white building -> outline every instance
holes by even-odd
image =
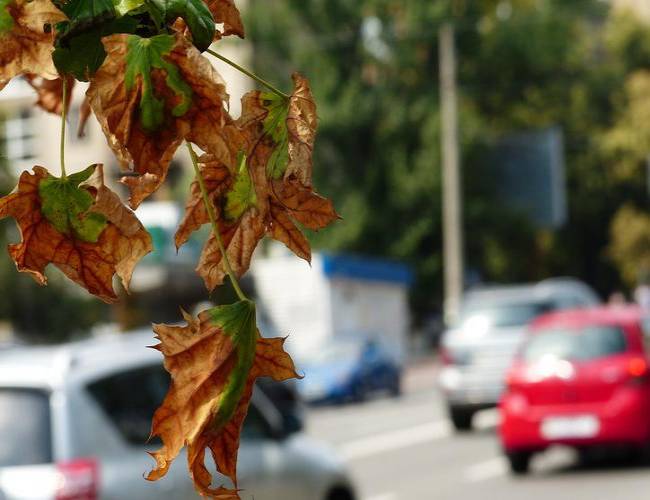
[[[410,318],[408,299],[408,289],[412,279],[412,272],[404,265],[387,261],[346,255],[318,254],[313,255],[311,267],[287,251],[271,251],[269,256],[258,255],[251,268],[260,302],[281,336],[288,335],[287,348],[299,358],[313,352],[333,337],[365,336],[378,339],[401,363],[406,359]]]

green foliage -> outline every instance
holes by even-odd
[[[171,24],[179,18],[184,19],[192,35],[194,45],[202,51],[206,50],[212,43],[215,31],[215,21],[210,11],[205,3],[201,0],[150,0],[152,6],[158,9],[160,18]]]
[[[283,98],[272,92],[266,92],[261,94],[263,105],[268,112],[263,124],[265,133],[270,137],[277,146],[270,157],[267,164],[267,175],[275,179],[281,178],[286,171],[289,162],[288,149],[288,130],[286,125],[286,121],[288,116],[288,102]]]
[[[246,156],[242,154],[239,159],[239,167],[232,190],[227,193],[224,213],[227,219],[231,220],[235,220],[239,219],[247,209],[256,204],[257,200],[255,191],[247,165]]]
[[[41,211],[45,217],[54,227],[58,231],[64,234],[71,234],[82,241],[95,243],[107,225],[106,217],[100,213],[88,212],[94,201],[93,196],[85,189],[78,186],[94,173],[96,166],[92,166],[82,171],[65,178],[58,178],[50,176],[42,181],[39,186],[39,195],[42,201]]]
[[[160,128],[164,122],[164,102],[155,96],[152,75],[152,68],[164,70],[166,77],[166,84],[181,100],[172,110],[172,115],[177,117],[182,116],[187,112],[192,102],[192,89],[182,78],[178,68],[173,64],[165,60],[164,56],[170,53],[174,45],[174,38],[170,35],[160,35],[150,38],[142,38],[134,35],[129,38],[125,82],[128,91],[134,86],[138,75],[142,80],[143,88],[140,103],[141,114],[140,119],[143,128],[148,131],[154,131]]]
[[[138,22],[135,18],[128,16],[116,18],[114,10],[105,12],[96,18],[88,18],[88,14],[81,17],[82,21],[63,22],[57,25],[58,38],[55,51],[52,56],[54,62],[60,73],[73,75],[79,81],[88,81],[104,62],[106,55],[101,39],[105,36],[117,33],[135,33],[138,27]],[[98,27],[93,22],[99,23]]]
[[[0,0],[0,34],[5,33],[9,31],[13,28],[14,24],[14,20],[10,13],[9,13],[7,9],[9,4],[12,0]]]
[[[612,221],[610,229],[611,233],[611,241],[609,252],[612,258],[617,264],[627,285],[633,287],[639,282],[641,277],[650,273],[650,214],[646,211],[640,210],[631,205],[624,205],[616,214]]]
[[[642,201],[644,195],[640,159],[637,154],[626,169],[619,166],[606,139],[625,96],[620,93],[631,70],[650,63],[650,28],[608,17],[608,4],[594,0],[568,2],[561,0],[496,2],[404,2],[396,0],[375,0],[316,2],[254,0],[249,11],[249,36],[255,46],[256,68],[262,73],[299,67],[311,78],[319,107],[320,129],[315,155],[323,167],[316,175],[324,193],[332,196],[345,222],[321,232],[315,240],[319,246],[404,259],[415,267],[418,278],[412,300],[420,312],[440,303],[442,279],[440,192],[440,147],[437,27],[450,18],[456,26],[460,93],[460,115],[465,204],[466,259],[469,269],[489,281],[522,281],[567,274],[581,277],[605,292],[618,285],[618,277],[605,250],[609,242],[608,222],[624,200]],[[500,201],[488,151],[495,140],[511,132],[552,126],[561,126],[565,139],[569,214],[568,224],[556,231],[541,231]],[[637,134],[650,134],[650,125],[636,122]]]
[[[55,0],[55,5],[66,14],[69,20],[58,24],[56,28],[57,37],[53,60],[58,70],[64,74],[69,74],[81,81],[88,81],[99,68],[105,59],[106,55],[101,39],[106,36],[119,33],[134,34],[147,38],[171,32],[169,28],[179,17],[185,21],[191,33],[194,45],[202,51],[208,48],[213,39],[215,31],[214,19],[206,4],[201,0],[73,0],[69,1]]]

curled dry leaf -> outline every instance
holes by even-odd
[[[288,152],[289,160],[284,176],[288,177],[295,176],[304,186],[310,186],[312,181],[313,157],[313,151],[318,123],[316,107],[308,80],[296,72],[292,77],[294,82],[294,90],[290,98],[286,123],[288,134]]]
[[[6,85],[13,77],[28,73],[38,75],[48,79],[56,79],[58,74],[52,61],[52,56],[54,39],[53,30],[48,30],[45,26],[51,26],[65,19],[64,14],[54,6],[50,0],[0,0],[0,89]]]
[[[316,110],[307,81],[299,75],[294,75],[295,90],[289,101],[276,95],[256,91],[246,94],[242,100],[242,116],[234,123],[244,140],[238,169],[231,169],[211,155],[204,155],[200,160],[200,169],[206,179],[213,177],[215,171],[220,171],[220,183],[209,186],[210,200],[214,207],[222,239],[234,272],[238,277],[248,269],[255,248],[265,234],[283,243],[301,258],[311,261],[311,246],[298,225],[314,230],[322,229],[338,218],[331,201],[315,193],[311,185],[312,153],[317,126]],[[210,290],[221,284],[227,273],[217,239],[213,235],[204,247],[197,270]],[[176,236],[177,248],[186,242],[192,232],[209,222],[206,210],[199,208],[202,203],[200,190],[196,181],[192,186],[184,217]]]
[[[107,58],[92,80],[88,92],[90,104],[123,168],[131,169],[140,176],[124,178],[131,191],[130,205],[135,208],[164,182],[173,156],[181,142],[186,139],[195,143],[204,150],[214,154],[227,164],[235,164],[228,144],[237,144],[237,138],[226,135],[230,119],[224,107],[228,99],[223,81],[207,59],[180,34],[143,39],[134,35],[113,35],[104,39]]]
[[[219,39],[225,36],[235,35],[241,38],[245,37],[244,27],[242,22],[240,13],[233,0],[205,0],[217,24],[223,24],[223,31],[217,30],[214,39]]]
[[[20,230],[23,241],[9,246],[9,252],[19,271],[28,273],[42,286],[47,282],[44,272],[47,265],[52,263],[71,279],[106,302],[113,302],[117,300],[113,285],[113,275],[118,274],[127,290],[134,267],[138,261],[152,249],[151,238],[133,213],[122,204],[118,196],[104,185],[102,165],[93,165],[87,169],[64,178],[55,178],[43,167],[34,167],[33,173],[23,172],[20,178],[17,191],[0,199],[0,218],[15,217]]]
[[[231,305],[217,307],[201,312],[197,320],[184,313],[187,326],[154,325],[154,330],[161,343],[155,347],[163,353],[165,367],[172,377],[171,387],[163,403],[154,415],[151,436],[160,436],[164,446],[152,455],[156,461],[156,467],[146,477],[150,480],[156,480],[164,476],[183,446],[187,446],[188,467],[196,488],[202,495],[222,499],[237,499],[237,453],[242,425],[247,412],[256,378],[268,376],[281,381],[297,376],[292,360],[283,348],[284,339],[266,339],[261,337],[256,325],[254,304],[246,299]],[[234,490],[223,486],[212,487],[212,476],[205,466],[204,460],[206,448],[210,450],[218,471],[232,481]]]
[[[36,75],[25,75],[25,79],[36,92],[38,98],[36,105],[48,112],[61,115],[63,110],[63,78],[58,78],[53,80],[49,80]],[[66,109],[69,109],[72,96],[72,90],[76,81],[71,77],[67,77],[66,82],[68,92],[66,105]]]

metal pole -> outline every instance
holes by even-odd
[[[458,315],[463,291],[463,250],[461,174],[460,170],[457,105],[457,92],[454,29],[452,23],[448,22],[441,27],[439,34],[440,94],[441,106],[441,140],[443,191],[442,195],[443,207],[443,239],[444,279],[444,309],[446,322],[453,322]]]

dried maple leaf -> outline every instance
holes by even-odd
[[[156,467],[146,477],[150,480],[156,480],[164,476],[184,445],[188,447],[188,467],[196,488],[202,495],[223,499],[237,499],[237,455],[242,424],[247,412],[256,378],[268,376],[278,381],[298,377],[291,359],[283,349],[284,338],[266,339],[261,337],[256,326],[254,304],[246,299],[230,305],[216,307],[203,312],[195,319],[184,313],[187,326],[154,325],[154,330],[161,343],[155,347],[163,353],[165,367],[172,377],[171,387],[163,403],[154,415],[151,435],[161,437],[164,447],[151,454],[156,461]],[[205,449],[210,450],[219,472],[230,478],[235,488],[211,488],[212,478],[204,463]]]
[[[118,300],[113,288],[113,275],[118,274],[127,290],[134,267],[137,262],[152,249],[151,238],[133,213],[122,204],[118,196],[104,185],[102,165],[94,165],[83,171],[61,178],[52,177],[43,167],[34,167],[33,174],[24,171],[20,178],[17,191],[0,199],[0,218],[15,217],[21,232],[22,242],[9,246],[9,252],[19,271],[29,273],[39,284],[46,285],[45,268],[51,262],[71,279],[106,302],[113,302]]]
[[[245,38],[245,32],[240,13],[233,0],[204,0],[211,12],[214,18],[216,23],[223,24],[223,31],[216,30],[215,39],[219,39],[225,36],[235,35],[241,38]]]
[[[0,89],[6,85],[12,78],[18,75],[27,73],[34,74],[50,79],[56,78],[58,74],[52,61],[54,35],[45,28],[65,19],[64,14],[54,6],[50,0],[0,0]]]
[[[64,80],[61,77],[54,80],[50,80],[34,75],[25,75],[25,79],[36,92],[38,97],[36,105],[48,112],[61,115],[63,110],[63,84]],[[75,82],[74,78],[67,76],[66,83],[68,91],[66,109],[69,109],[72,96],[72,92]]]
[[[296,73],[293,77],[295,87],[290,99],[286,123],[289,138],[288,143],[288,150],[289,160],[284,176],[288,177],[295,175],[304,185],[311,186],[313,166],[312,162],[313,150],[318,122],[315,102],[307,79]]]
[[[242,115],[233,125],[240,130],[243,142],[237,169],[230,169],[208,154],[200,159],[200,169],[205,177],[212,177],[216,168],[220,169],[220,182],[209,187],[210,200],[214,207],[218,225],[227,254],[237,277],[248,269],[255,248],[265,234],[283,243],[301,258],[311,261],[310,245],[297,224],[313,230],[322,229],[338,218],[331,201],[315,193],[311,185],[312,153],[317,126],[316,110],[307,81],[299,75],[294,75],[295,90],[288,100],[274,94],[256,91],[246,94],[242,100]],[[217,240],[213,235],[204,247],[197,270],[210,290],[222,283],[227,273]],[[184,218],[177,232],[176,243],[179,248],[198,227],[209,222],[207,213],[201,206],[201,193],[196,181],[192,187]]]
[[[228,144],[237,142],[236,137],[222,136],[230,120],[224,108],[227,97],[223,81],[207,59],[183,37],[178,35],[161,35],[146,39],[133,35],[114,35],[104,39],[107,58],[92,80],[88,92],[91,106],[123,168],[128,170],[131,165],[139,177],[127,177],[123,181],[131,190],[131,206],[136,207],[164,182],[172,157],[182,141],[186,139],[218,157],[227,164],[235,164]]]

